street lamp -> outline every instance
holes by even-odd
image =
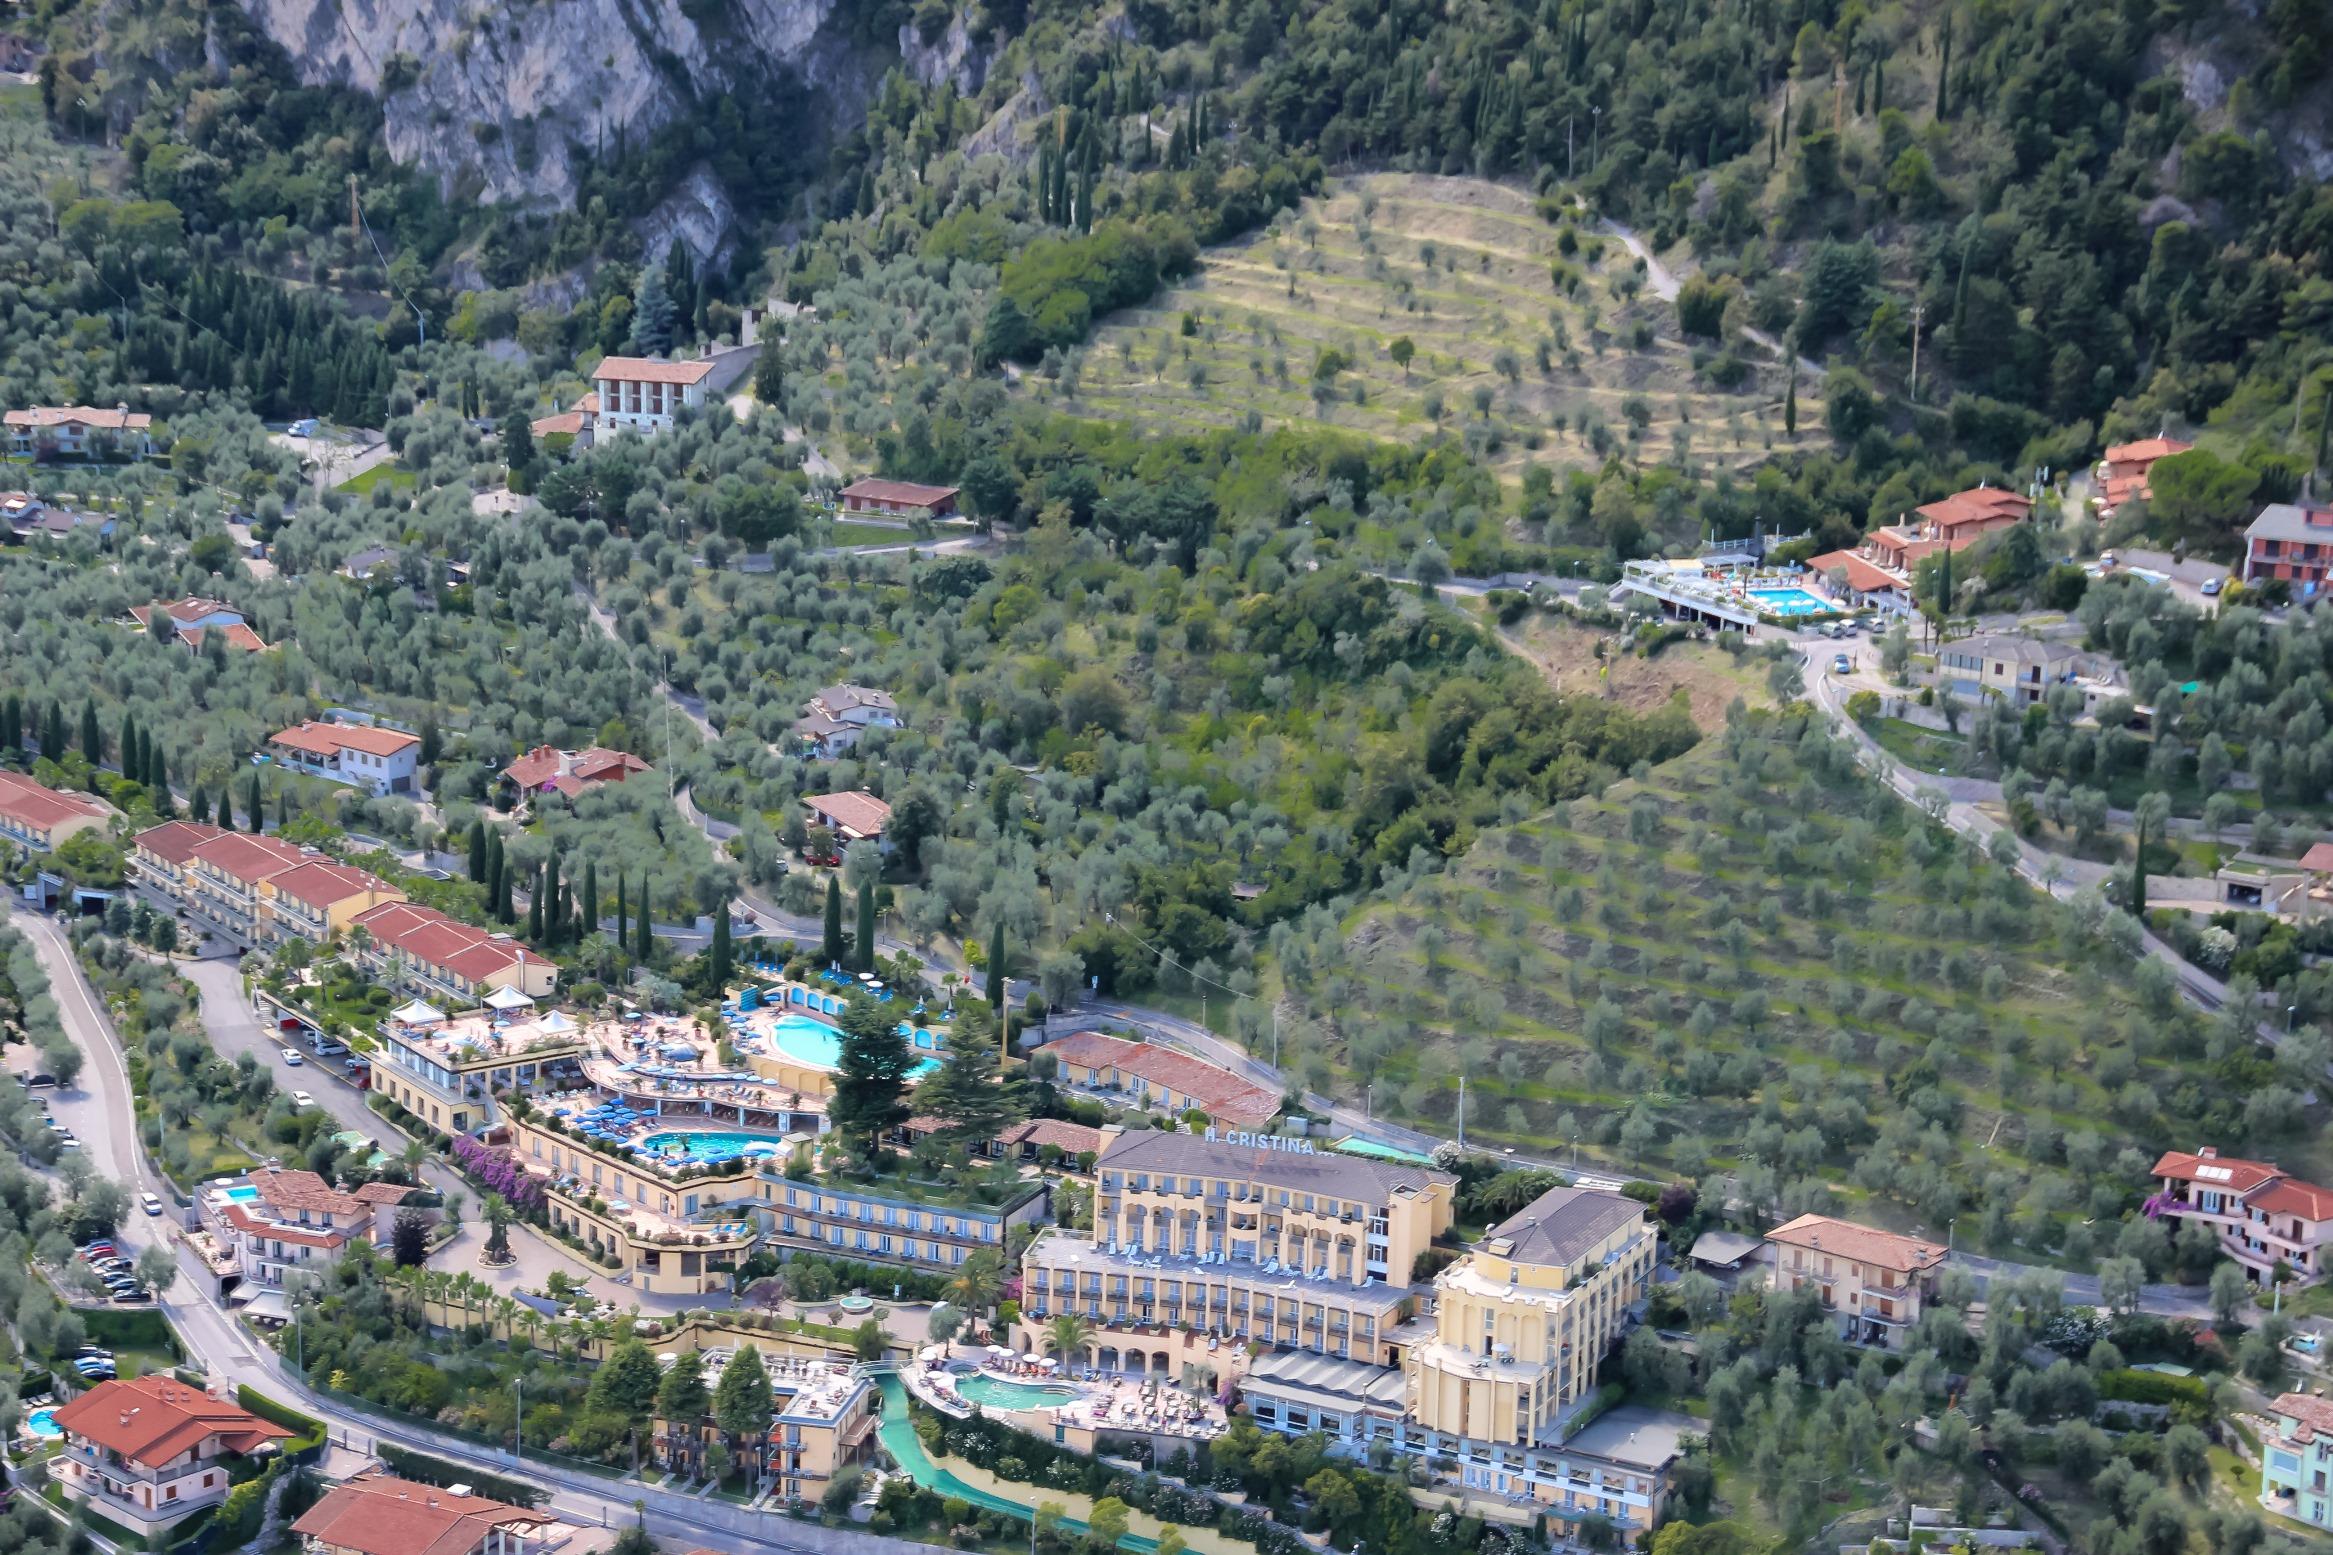
[[[516,1399],[514,1417],[514,1459],[523,1462],[523,1375],[514,1377],[513,1382]]]
[[[2289,1036],[2294,1028],[2294,1020],[2297,1013],[2297,1005],[2288,1005],[2286,1012],[2287,1016],[2287,1022],[2286,1031]]]

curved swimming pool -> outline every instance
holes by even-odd
[[[25,1419],[26,1428],[32,1435],[46,1440],[59,1439],[64,1434],[56,1422],[53,1409],[44,1408],[31,1412]]]
[[[1026,1383],[997,1378],[983,1372],[958,1378],[955,1391],[966,1401],[987,1408],[1018,1410],[1054,1409],[1083,1397],[1083,1390],[1066,1385]]]
[[[840,1063],[839,1028],[804,1014],[788,1012],[776,1017],[767,1028],[770,1040],[783,1055],[805,1064],[827,1071],[838,1070]],[[920,1032],[903,1022],[899,1029],[902,1036],[921,1048],[929,1049],[936,1040],[927,1027]],[[920,1074],[936,1065],[937,1060],[927,1059],[913,1072]]]
[[[791,1146],[787,1136],[772,1132],[745,1130],[714,1131],[676,1130],[645,1135],[636,1142],[638,1148],[658,1157],[678,1155],[693,1160],[734,1157],[754,1146],[768,1146],[774,1154],[783,1154]]]

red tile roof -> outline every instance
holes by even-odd
[[[406,1199],[418,1190],[413,1186],[383,1181],[372,1181],[360,1185],[352,1191],[353,1196],[366,1203],[378,1207],[392,1207],[402,1205]]]
[[[1814,558],[1807,565],[1821,576],[1842,568],[1847,572],[1849,588],[1861,592],[1876,592],[1904,586],[1900,580],[1883,568],[1851,551],[1839,550]]]
[[[472,1555],[496,1528],[507,1526],[540,1526],[556,1520],[547,1514],[382,1474],[364,1474],[334,1488],[292,1524],[292,1531],[323,1547],[357,1551],[361,1555]]]
[[[686,385],[698,383],[712,371],[713,363],[705,360],[679,362],[613,356],[604,358],[592,371],[593,382],[605,380]]]
[[[383,757],[392,756],[420,744],[419,736],[403,731],[364,725],[311,721],[272,735],[270,742],[322,756],[335,755],[346,749]]]
[[[2333,1436],[2333,1400],[2299,1393],[2285,1393],[2276,1398],[2272,1406],[2274,1414],[2298,1421],[2300,1428],[2294,1439],[2304,1445],[2310,1444],[2318,1434]]]
[[[1194,1101],[1213,1118],[1226,1123],[1261,1123],[1278,1114],[1281,1095],[1202,1059],[1154,1044],[1135,1042],[1087,1030],[1048,1043],[1043,1050],[1054,1055],[1057,1062],[1097,1070],[1113,1070]]]
[[[194,849],[192,855],[196,861],[207,864],[234,879],[248,884],[263,880],[294,866],[321,857],[269,836],[223,831],[218,837]]]
[[[55,1410],[56,1424],[71,1438],[89,1441],[143,1466],[162,1468],[215,1438],[226,1451],[242,1454],[291,1437],[294,1433],[162,1373],[103,1383]]]
[[[187,821],[172,821],[138,832],[133,839],[135,846],[174,866],[181,866],[201,847],[230,834],[223,828],[206,823]]]
[[[877,478],[867,478],[855,482],[844,488],[840,495],[846,503],[854,500],[928,507],[956,497],[961,489],[953,486],[939,486]]]
[[[273,890],[314,907],[324,908],[367,894],[401,895],[393,885],[368,872],[350,866],[312,860],[271,876],[268,883]]]
[[[1948,1250],[1942,1245],[1830,1217],[1810,1213],[1767,1232],[1767,1241],[1819,1251],[1896,1272],[1910,1273],[1941,1265]]]
[[[652,770],[645,761],[626,752],[599,747],[567,753],[547,745],[533,748],[505,767],[502,776],[529,793],[551,787],[569,795],[597,782],[621,781],[632,773]]]
[[[7,411],[2,419],[9,426],[46,427],[77,423],[101,430],[139,430],[149,428],[152,422],[151,414],[128,412],[122,408],[98,408],[83,406],[37,407]]]
[[[2208,1150],[2199,1153],[2165,1152],[2155,1164],[2150,1175],[2180,1181],[2199,1182],[2240,1194],[2246,1193],[2275,1179],[2281,1174],[2273,1164],[2219,1155],[2216,1151]]]
[[[237,623],[217,628],[193,627],[181,629],[177,639],[191,649],[200,649],[209,631],[218,631],[228,649],[245,652],[268,652],[271,646],[248,625]]]
[[[2310,872],[2333,872],[2333,842],[2318,842],[2310,847],[2303,855],[2300,861],[2301,868]]]
[[[509,937],[459,922],[436,910],[411,903],[393,903],[377,906],[357,915],[352,921],[385,948],[396,950],[430,968],[469,983],[478,983],[512,966],[550,965]]]
[[[342,1248],[353,1239],[355,1227],[304,1226],[254,1214],[245,1205],[229,1204],[224,1210],[224,1218],[239,1230],[253,1237],[324,1249]]]
[[[2159,459],[2191,451],[2194,444],[2162,436],[2107,447],[2104,457],[2108,465],[2150,465]]]
[[[111,813],[108,806],[91,796],[54,790],[19,774],[0,771],[0,814],[15,820],[29,829],[45,832],[59,825],[75,820],[102,819]]]
[[[249,1174],[249,1181],[269,1208],[285,1213],[311,1212],[354,1216],[363,1206],[363,1202],[354,1195],[334,1188],[317,1173],[303,1169],[280,1169],[263,1167]]]
[[[2020,493],[2000,488],[1981,487],[1962,491],[1935,502],[1918,507],[1915,511],[1947,533],[1971,525],[2021,521],[2031,511],[2031,500]]]
[[[2312,1222],[2333,1221],[2333,1192],[2296,1179],[2281,1178],[2266,1188],[2245,1196],[2250,1207],[2269,1214],[2287,1214]]]
[[[864,790],[810,795],[803,802],[822,821],[852,838],[878,838],[891,816],[892,806]]]

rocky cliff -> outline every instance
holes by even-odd
[[[843,35],[850,0],[240,0],[257,23],[289,53],[303,82],[353,87],[382,100],[388,149],[396,159],[433,171],[454,196],[549,210],[570,201],[578,187],[573,153],[640,143],[704,93],[787,89],[806,93],[829,124],[854,122],[887,61],[868,58]]]

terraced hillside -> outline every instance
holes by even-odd
[[[2297,1169],[2317,1153],[2297,1089],[2233,1017],[2200,1018],[2180,1005],[2159,962],[2133,960],[2110,914],[2052,901],[1867,780],[1800,713],[1742,715],[1689,754],[1592,799],[1484,835],[1443,873],[1418,876],[1340,923],[1323,914],[1274,940],[1277,964],[1305,1039],[1334,1053],[1352,1095],[1367,1086],[1377,1112],[1448,1132],[1465,1075],[1468,1139],[1581,1153],[1647,1175],[1741,1171],[1762,1196],[1805,1207],[1836,1195],[1879,1217],[1942,1230],[1957,1215],[1963,1242],[2085,1256],[2083,1220],[2117,1216],[2145,1190],[2145,1166],[2168,1141],[2195,1140],[2277,1156]]]
[[[1521,189],[1465,178],[1380,174],[1345,180],[1248,244],[1208,251],[1194,280],[1107,320],[1083,357],[1073,409],[1175,431],[1238,424],[1252,414],[1267,423],[1314,422],[1385,438],[1414,438],[1436,425],[1461,431],[1510,480],[1528,465],[1599,465],[1609,450],[1631,448],[1648,461],[1682,456],[1703,466],[1746,466],[1783,440],[1784,373],[1762,351],[1736,357],[1680,337],[1674,309],[1620,242],[1577,215],[1550,222]],[[1821,414],[1813,381],[1799,382],[1799,427],[1815,426]]]

